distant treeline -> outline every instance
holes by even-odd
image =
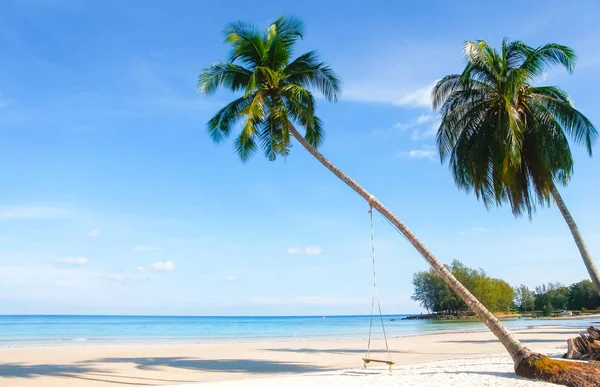
[[[518,311],[523,312],[540,311],[547,315],[557,310],[592,310],[600,307],[600,298],[595,291],[591,281],[585,280],[566,287],[558,283],[551,283],[537,287],[532,291],[524,285],[512,288],[506,281],[488,276],[483,270],[469,268],[459,261],[455,259],[447,268],[490,312],[499,312]],[[412,299],[418,302],[429,312],[440,314],[451,314],[455,315],[470,314],[470,309],[450,288],[433,269],[415,273],[413,278],[414,292]]]
[[[532,291],[524,285],[515,288],[515,308],[521,312],[540,311],[547,315],[557,310],[591,310],[600,308],[600,298],[598,294],[595,290],[590,280],[584,280],[567,287],[558,283],[551,283],[537,287]]]
[[[510,311],[514,297],[514,289],[505,281],[487,276],[484,271],[468,268],[458,260],[454,260],[447,268],[470,292],[492,312]],[[414,292],[412,299],[419,302],[428,312],[448,314],[468,314],[470,310],[464,301],[459,298],[433,269],[416,273],[413,278]]]

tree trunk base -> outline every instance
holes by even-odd
[[[578,362],[552,359],[540,354],[535,353],[522,359],[515,367],[515,371],[518,376],[539,380],[572,387],[600,387],[600,363],[594,363]]]

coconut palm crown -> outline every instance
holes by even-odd
[[[305,138],[313,147],[318,147],[325,136],[320,121],[315,114],[315,98],[309,89],[318,89],[327,100],[336,102],[341,91],[341,84],[336,75],[325,63],[320,61],[315,50],[305,53],[292,60],[294,43],[303,37],[303,24],[298,18],[281,16],[264,31],[258,30],[254,25],[241,22],[230,23],[225,29],[225,43],[231,46],[229,61],[216,63],[204,69],[199,78],[198,86],[201,93],[212,94],[220,87],[244,94],[219,110],[208,123],[209,132],[213,140],[218,143],[229,136],[233,130],[240,129],[234,144],[235,150],[243,162],[248,160],[260,146],[270,161],[280,156],[286,156],[291,148],[289,126],[295,122],[305,128]]]
[[[573,162],[568,137],[577,144],[584,145],[590,157],[598,133],[590,121],[576,109],[566,93],[556,86],[536,86],[552,65],[561,65],[572,73],[576,56],[569,47],[553,43],[534,48],[519,41],[509,41],[504,39],[500,53],[481,40],[466,42],[464,50],[467,63],[463,73],[447,75],[437,83],[432,92],[433,109],[440,111],[441,121],[436,140],[442,163],[448,159],[456,184],[461,188],[475,193],[488,208],[490,204],[500,205],[508,200],[515,216],[527,212],[530,218],[537,204],[549,204],[551,187],[555,183],[566,185],[573,173]]]

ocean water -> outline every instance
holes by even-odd
[[[368,334],[370,316],[317,316],[287,317],[202,317],[180,316],[91,316],[69,315],[0,315],[0,346],[54,345],[84,343],[147,342],[182,342],[280,340],[338,339],[349,338],[366,338]],[[407,315],[386,315],[383,320],[388,337],[415,335],[438,332],[482,330],[487,328],[481,323],[474,321],[465,322],[424,320],[401,320]],[[584,328],[598,322],[591,320],[520,319],[502,320],[510,329],[547,325],[568,326]],[[381,321],[377,315],[373,322],[373,336],[382,337]]]

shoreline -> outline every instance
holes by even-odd
[[[9,385],[13,387],[35,387],[41,385],[52,387],[60,387],[69,383],[83,387],[108,387],[116,384],[145,385],[173,385],[183,383],[190,385],[202,382],[248,380],[283,377],[300,378],[299,386],[312,385],[306,381],[319,379],[323,376],[308,377],[303,376],[362,368],[362,358],[366,352],[366,340],[357,339],[347,340],[316,340],[277,342],[227,343],[144,344],[130,345],[91,345],[0,348],[0,385]],[[398,367],[417,364],[426,367],[433,362],[463,359],[478,359],[488,364],[491,357],[509,358],[502,346],[489,331],[428,333],[389,339],[390,354]],[[573,327],[547,326],[515,331],[515,335],[533,350],[556,354],[566,351],[566,340],[577,335],[578,329]],[[373,358],[386,357],[384,342],[375,339],[371,344]],[[380,368],[368,367],[369,372]]]
[[[326,334],[318,335],[269,337],[271,336],[232,338],[202,338],[198,337],[166,338],[129,338],[125,339],[115,338],[61,338],[45,340],[27,339],[0,340],[0,349],[19,348],[87,347],[126,346],[197,345],[226,345],[272,343],[298,343],[320,341],[327,342],[350,341],[363,341],[367,339],[367,334],[346,335]],[[487,332],[487,327],[483,326],[470,329],[443,329],[418,332],[409,332],[399,335],[388,335],[388,340],[437,335],[463,334]],[[576,329],[580,328],[566,325],[540,324],[514,328],[510,330],[516,333],[541,328],[556,328]],[[441,320],[435,323],[449,324],[465,322],[470,323],[475,323],[479,321]],[[371,336],[376,340],[383,340],[381,333]],[[557,318],[551,320],[565,320],[574,318]],[[547,319],[535,319],[538,321]]]

